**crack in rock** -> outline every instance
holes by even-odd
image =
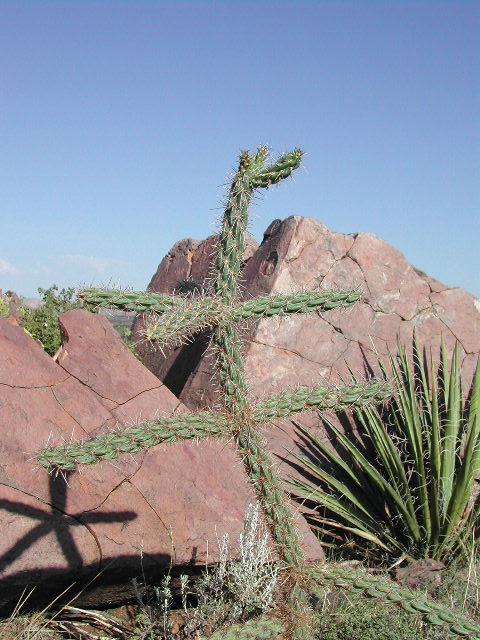
[[[17,384],[12,385],[5,382],[0,382],[0,386],[4,386],[13,389],[51,389],[54,387],[67,381],[70,375],[69,373],[66,378],[58,381],[50,385],[31,385],[25,386]]]

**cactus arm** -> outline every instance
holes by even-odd
[[[280,620],[267,616],[262,616],[261,618],[253,619],[245,623],[238,623],[234,625],[227,630],[221,629],[216,631],[210,636],[210,640],[276,640],[283,631],[284,633],[284,628]]]
[[[361,298],[361,294],[354,291],[333,291],[307,292],[289,295],[267,296],[250,300],[232,307],[224,303],[219,296],[198,296],[182,300],[174,305],[162,315],[155,314],[150,317],[142,334],[147,340],[158,345],[162,346],[172,342],[179,344],[187,342],[192,335],[200,331],[214,328],[223,322],[253,318],[257,319],[286,314],[301,314],[326,311],[336,308],[345,308],[353,305]]]
[[[204,412],[196,414],[182,414],[175,417],[146,422],[121,430],[104,434],[98,437],[54,448],[45,449],[38,456],[39,465],[49,470],[74,471],[78,465],[87,465],[96,464],[104,460],[113,460],[126,453],[136,453],[143,449],[148,449],[162,443],[172,443],[179,440],[200,438],[219,437],[228,433],[228,422],[224,416]]]
[[[244,319],[252,317],[258,318],[286,314],[301,314],[327,311],[336,308],[345,308],[353,305],[361,299],[361,293],[353,291],[337,291],[333,290],[319,292],[311,291],[302,293],[286,295],[268,296],[258,298],[247,301],[235,308],[233,313],[234,319]]]
[[[304,155],[300,149],[296,149],[292,152],[290,152],[283,155],[273,164],[260,171],[251,177],[251,183],[254,188],[267,188],[273,184],[277,184],[282,180],[291,176],[294,170],[300,166],[302,156]]]
[[[245,170],[242,166],[247,161],[241,156],[239,170],[233,181],[228,202],[224,215],[222,227],[218,242],[217,249],[215,291],[226,304],[232,304],[237,291],[237,282],[241,264],[241,259],[245,250],[245,233],[248,223],[248,207],[250,203],[253,191]]]
[[[39,464],[48,470],[72,471],[79,465],[95,464],[103,460],[112,460],[126,453],[133,453],[164,443],[172,443],[179,440],[228,436],[233,432],[228,416],[202,412],[197,414],[182,414],[175,417],[146,422],[94,438],[44,450],[38,456]],[[252,408],[249,419],[254,427],[276,419],[289,416],[295,413],[311,410],[342,410],[347,407],[383,401],[388,395],[390,388],[387,383],[358,384],[355,385],[332,388],[319,387],[312,390],[305,387],[277,394],[255,404]],[[228,370],[224,378],[231,379]],[[258,455],[254,449],[252,456]]]
[[[312,592],[316,595],[324,595],[324,589],[333,586],[359,593],[364,593],[367,597],[378,599],[394,605],[401,606],[407,611],[415,615],[421,615],[427,623],[437,626],[442,626],[451,633],[470,638],[480,640],[480,626],[477,622],[473,622],[459,611],[455,611],[447,605],[432,600],[423,594],[404,588],[382,576],[367,574],[363,571],[339,565],[326,564],[316,567],[312,572]]]
[[[232,306],[236,296],[242,257],[245,249],[244,237],[248,222],[248,209],[253,193],[250,178],[253,171],[257,171],[262,168],[268,151],[265,147],[260,147],[253,159],[248,152],[243,152],[240,156],[238,171],[233,180],[227,205],[225,210],[221,232],[218,242],[217,249],[215,292],[225,305]],[[220,386],[225,396],[225,405],[228,412],[234,417],[245,414],[248,402],[248,395],[240,340],[235,326],[231,319],[227,319],[216,328],[214,335]]]
[[[177,305],[182,303],[183,299],[179,296],[175,296],[162,294],[155,294],[144,292],[124,292],[112,289],[83,289],[78,292],[77,296],[79,301],[83,302],[86,306],[96,308],[100,307],[112,310],[134,311],[138,313],[147,312],[164,313]]]
[[[357,407],[368,406],[381,403],[391,396],[393,389],[389,383],[382,381],[376,381],[367,383],[358,383],[351,385],[342,385],[330,388],[320,386],[316,388],[300,387],[296,390],[286,391],[273,395],[265,400],[257,402],[253,409],[253,415],[256,423],[264,423],[279,418],[287,417],[295,413],[310,411],[324,411],[328,410],[341,411],[353,406]]]
[[[237,436],[237,444],[250,478],[261,499],[268,525],[274,536],[278,553],[287,566],[299,572],[303,565],[303,552],[299,544],[298,535],[293,521],[293,517],[286,500],[283,486],[270,456],[265,450],[264,443],[256,430],[248,425],[244,425]]]

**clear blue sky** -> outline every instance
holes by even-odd
[[[0,1],[0,288],[28,296],[37,295],[37,288],[111,282],[144,290],[164,255],[177,240],[187,237],[202,239],[214,231],[224,193],[223,187],[240,151],[266,142],[278,153],[300,145],[307,153],[297,177],[259,199],[252,212],[252,234],[259,240],[271,220],[297,214],[316,218],[337,232],[373,232],[401,251],[414,265],[443,282],[480,296],[480,2],[332,2],[125,2]]]

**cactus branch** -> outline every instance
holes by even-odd
[[[229,415],[201,412],[197,414],[181,414],[175,417],[143,422],[134,426],[108,433],[98,437],[43,450],[38,457],[39,464],[47,470],[74,471],[78,465],[96,464],[103,460],[113,460],[127,453],[133,453],[165,443],[172,443],[179,440],[230,437],[237,436],[242,427],[232,421]],[[300,412],[311,410],[331,410],[340,411],[351,406],[362,406],[384,401],[391,393],[391,386],[383,381],[332,388],[319,387],[312,390],[303,386],[293,391],[285,391],[258,402],[251,407],[248,418],[253,427]],[[250,429],[248,437],[241,438],[246,447],[241,454],[248,456],[248,443],[254,431]],[[225,371],[225,380],[236,379],[233,371]]]
[[[89,307],[95,308],[99,307],[113,310],[134,311],[138,313],[149,312],[163,313],[169,310],[177,304],[181,304],[183,300],[180,296],[176,296],[143,292],[134,292],[120,291],[112,289],[83,289],[78,292],[77,296],[79,300]]]
[[[313,389],[302,387],[292,391],[286,391],[273,395],[268,398],[257,403],[253,409],[253,415],[256,423],[261,423],[279,418],[286,417],[295,413],[313,410],[320,411],[332,410],[337,411],[342,411],[349,407],[369,406],[381,403],[391,396],[393,389],[389,383],[382,381],[375,381],[368,383],[357,383],[353,385],[342,385],[330,388],[326,387],[318,387]]]
[[[276,315],[291,314],[301,314],[326,311],[336,308],[345,308],[353,305],[361,298],[361,294],[354,291],[332,291],[313,292],[315,291],[287,295],[267,296],[254,299],[232,306],[225,304],[219,296],[198,296],[191,298],[187,298],[173,305],[161,315],[154,314],[149,318],[143,335],[147,340],[160,346],[166,345],[171,342],[184,343],[195,333],[208,329],[212,330],[217,326],[228,321],[236,322],[243,319],[269,317]]]
[[[175,417],[146,422],[117,431],[107,433],[95,438],[43,450],[38,456],[38,461],[41,466],[48,470],[74,471],[78,465],[89,465],[96,464],[104,460],[113,460],[121,456],[125,453],[136,453],[143,449],[151,448],[162,443],[172,443],[179,440],[219,437],[228,433],[227,420],[224,416],[204,412],[196,414],[181,414]]]

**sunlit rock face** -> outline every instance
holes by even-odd
[[[0,548],[0,608],[6,609],[15,604],[24,587],[36,586],[35,595],[48,601],[74,582],[77,588],[101,571],[93,586],[82,598],[104,607],[132,597],[129,579],[146,575],[156,584],[171,565],[180,572],[218,561],[217,539],[229,532],[233,554],[249,503],[256,499],[231,442],[176,443],[89,467],[67,475],[50,476],[36,464],[35,454],[48,444],[88,438],[116,428],[159,416],[170,417],[187,410],[165,385],[134,357],[107,319],[79,310],[66,312],[59,318],[64,344],[54,360],[15,323],[0,317]],[[307,557],[313,561],[322,557],[322,549],[302,518],[299,523]]]
[[[375,351],[382,356],[397,352],[397,339],[411,351],[414,328],[420,342],[438,363],[442,335],[450,354],[458,341],[461,371],[465,390],[469,388],[480,347],[480,302],[460,288],[449,288],[416,269],[396,249],[372,234],[361,233],[349,235],[333,232],[317,220],[294,216],[283,221],[274,220],[265,232],[263,242],[256,250],[253,246],[246,260],[242,278],[242,298],[247,299],[261,295],[290,293],[310,289],[353,289],[362,293],[362,300],[349,309],[332,311],[321,314],[277,316],[248,325],[243,332],[247,375],[251,397],[255,399],[298,385],[336,384],[349,376],[347,363],[359,378],[380,374]],[[177,350],[171,360],[162,364],[165,368],[160,377],[168,385],[172,380],[182,402],[191,409],[214,405],[219,400],[214,381],[215,363],[207,352],[203,355],[207,342],[203,335],[200,340]],[[208,279],[209,262],[203,257],[212,253],[210,239],[187,250],[187,241],[178,242],[161,264],[150,286],[153,291],[166,292],[173,290],[171,274],[186,274],[190,268],[198,283]],[[286,476],[296,471],[290,466],[291,452],[299,449],[294,424],[285,420],[274,428],[265,429],[265,434],[271,450],[276,453],[281,472]],[[297,421],[317,430],[324,440],[326,435],[316,415],[302,415]],[[182,363],[182,368],[175,369],[175,357]],[[188,359],[187,354],[196,349],[196,357]],[[201,248],[196,262],[194,253]]]

